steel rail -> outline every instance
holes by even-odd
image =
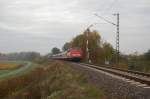
[[[91,64],[87,64],[88,65],[92,65],[100,67],[111,68],[112,69],[121,71],[130,73],[137,74],[143,76],[150,77],[150,73],[141,72],[139,71],[127,70],[114,67],[112,67],[108,65],[97,65]],[[79,63],[81,64],[85,64],[86,65],[85,63]]]
[[[86,66],[100,70],[110,73],[116,75],[127,78],[128,79],[135,80],[133,81],[139,82],[143,84],[146,84],[150,86],[150,81],[149,77],[150,77],[148,73],[148,75],[144,73],[144,76],[145,74],[147,78],[138,76],[139,75],[142,75],[143,77],[143,71],[142,73],[140,72],[134,71],[124,70],[113,68],[112,68],[101,66],[94,65],[82,63],[77,63],[80,65]],[[133,75],[137,73],[138,75]]]

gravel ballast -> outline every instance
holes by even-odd
[[[86,66],[75,64],[70,64],[73,68],[83,73],[88,79],[88,81],[92,83],[106,91],[108,94],[108,99],[150,99],[150,86],[148,86],[138,83],[135,82],[130,80],[127,80],[118,76],[112,75],[108,73],[98,70],[94,69],[91,68]]]

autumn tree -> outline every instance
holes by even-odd
[[[113,55],[114,51],[114,50],[111,44],[107,42],[104,42],[103,44],[103,48],[104,52],[105,60],[109,61],[112,60],[114,53]]]
[[[97,63],[104,63],[105,59],[110,60],[112,58],[113,48],[111,45],[112,44],[106,43],[108,42],[103,43],[103,42],[100,35],[97,31],[93,30],[95,31],[90,31],[88,37],[88,38],[87,38],[86,33],[85,33],[78,35],[69,42],[68,44],[70,44],[70,47],[78,47],[82,49],[83,53],[82,57],[83,61],[86,61],[86,49],[87,45],[86,44],[86,40],[88,39],[89,43],[88,46],[89,50],[90,58],[92,61],[92,62]],[[67,46],[67,42],[66,44],[63,46]]]
[[[71,49],[71,45],[68,41],[67,44],[66,42],[62,48],[63,51],[67,51],[70,47]]]

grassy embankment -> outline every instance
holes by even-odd
[[[3,98],[5,97],[11,99],[105,99],[105,95],[103,91],[97,88],[89,83],[88,82],[84,76],[77,71],[73,70],[71,67],[64,63],[57,61],[53,61],[42,64],[41,66],[39,66],[33,70],[29,73],[12,79],[0,81],[0,97]]]

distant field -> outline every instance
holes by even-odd
[[[33,62],[25,61],[0,61],[0,81],[3,79],[5,79],[18,76],[19,75],[21,75],[31,70],[33,70],[31,69],[36,66],[33,64],[31,63]]]
[[[20,64],[14,63],[0,63],[0,70],[9,69],[14,69],[20,66]]]

